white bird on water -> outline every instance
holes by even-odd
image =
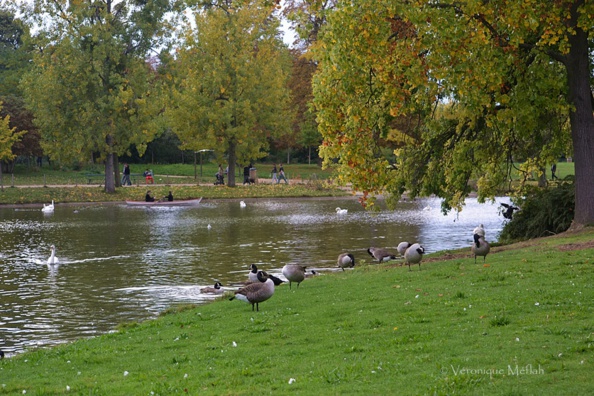
[[[240,206],[241,208],[245,208],[247,206],[245,202],[244,201],[240,201]]]
[[[348,209],[342,209],[339,207],[338,207],[335,209],[337,214],[342,215],[342,214],[346,214],[348,213]]]
[[[59,261],[58,257],[55,256],[55,250],[56,250],[54,245],[49,246],[51,250],[51,254],[47,262],[48,265],[54,265],[59,263]]]
[[[43,208],[40,210],[45,213],[49,213],[54,212],[54,200],[52,200],[52,203],[48,205],[46,205],[44,204]]]

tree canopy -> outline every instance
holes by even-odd
[[[93,153],[98,153],[100,158],[105,161],[107,192],[115,192],[114,162],[119,155],[127,152],[132,143],[141,152],[160,130],[157,116],[162,106],[158,99],[157,74],[149,61],[150,50],[154,50],[167,27],[164,23],[165,14],[173,8],[169,0],[142,1],[136,0],[116,1],[108,0],[66,1],[34,0],[29,18],[41,27],[34,39],[39,50],[34,54],[34,67],[23,80],[29,107],[35,112],[35,121],[41,132],[44,151],[55,159],[88,161]]]
[[[229,186],[235,186],[234,173],[236,163],[245,166],[254,160],[265,156],[269,137],[289,132],[291,115],[288,110],[288,91],[286,85],[290,64],[288,53],[280,38],[278,19],[273,16],[274,5],[264,1],[219,1],[216,5],[195,13],[195,27],[186,26],[185,44],[179,52],[174,75],[182,76],[176,85],[173,104],[168,117],[184,148],[195,150],[204,149],[213,149],[222,163],[226,153],[229,167]]]
[[[314,80],[314,99],[323,140],[321,151],[326,166],[336,165],[344,182],[352,182],[354,188],[365,193],[364,203],[373,203],[373,195],[388,191],[396,199],[406,190],[414,196],[435,194],[444,199],[444,209],[461,208],[465,197],[476,187],[480,200],[492,198],[508,183],[512,168],[521,161],[520,171],[541,170],[564,154],[573,154],[576,164],[576,223],[594,224],[594,145],[593,104],[590,85],[593,5],[582,0],[567,0],[551,2],[415,1],[362,0],[357,2],[339,2],[327,15],[327,23],[313,49],[314,58],[320,63]]]
[[[39,144],[39,135],[33,124],[33,115],[26,109],[20,84],[21,77],[30,69],[31,51],[31,45],[25,42],[28,35],[28,28],[23,22],[14,16],[14,10],[0,8],[0,102],[4,102],[0,113],[0,117],[10,115],[10,126],[14,127],[16,131],[26,131],[21,140],[13,145],[13,154],[41,156],[41,148]]]

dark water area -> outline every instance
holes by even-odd
[[[123,204],[97,205],[57,205],[53,214],[42,213],[40,208],[0,208],[0,347],[8,356],[29,349],[43,347],[109,332],[119,323],[146,320],[176,304],[206,302],[213,296],[201,294],[199,289],[219,281],[227,288],[238,288],[247,278],[248,266],[253,263],[277,276],[285,263],[299,263],[322,272],[336,270],[337,255],[348,250],[359,259],[371,260],[366,251],[371,246],[394,249],[401,241],[420,242],[428,253],[471,246],[472,230],[480,223],[484,224],[488,241],[496,241],[503,225],[498,204],[478,204],[475,199],[468,199],[464,211],[444,216],[440,211],[440,200],[432,199],[403,202],[394,210],[376,213],[366,212],[354,199],[246,199],[246,208],[240,207],[239,201],[203,201],[198,207],[129,207]],[[59,265],[47,266],[51,245],[55,245]],[[349,209],[347,214],[337,215],[335,207]],[[510,202],[506,197],[496,202]]]

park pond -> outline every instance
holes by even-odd
[[[497,199],[495,203],[480,204],[471,197],[462,212],[442,215],[439,199],[426,199],[399,203],[397,209],[378,212],[365,211],[355,199],[269,199],[247,200],[245,208],[236,200],[204,201],[197,207],[130,207],[123,204],[57,205],[53,213],[42,213],[41,206],[0,208],[0,347],[8,356],[31,349],[98,335],[111,331],[120,323],[150,319],[174,304],[202,303],[213,298],[200,293],[200,289],[219,281],[228,289],[238,288],[246,279],[250,263],[279,276],[285,263],[299,263],[322,274],[336,270],[336,257],[343,252],[351,252],[357,260],[369,263],[371,258],[366,251],[369,246],[384,247],[394,250],[400,241],[420,242],[428,253],[471,246],[473,228],[482,222],[489,242],[496,241],[504,223],[498,203],[510,201],[506,198]],[[51,245],[55,245],[59,265],[47,266]],[[347,215],[336,214],[336,207],[348,209]],[[406,267],[394,271],[408,271]]]

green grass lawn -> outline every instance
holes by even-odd
[[[262,183],[250,186],[242,186],[243,176],[238,174],[236,178],[237,189],[213,185],[218,167],[213,164],[203,164],[202,180],[198,166],[197,171],[198,178],[194,179],[194,165],[156,165],[150,166],[155,175],[155,184],[147,185],[143,177],[137,177],[133,185],[117,189],[115,194],[104,193],[102,178],[93,179],[92,184],[88,184],[86,175],[91,170],[77,171],[42,168],[17,167],[14,174],[4,174],[0,196],[0,204],[14,204],[45,203],[54,200],[57,204],[79,202],[120,202],[126,200],[143,200],[147,189],[150,189],[155,197],[164,197],[171,190],[176,200],[202,197],[208,199],[245,198],[303,197],[344,196],[349,194],[328,183],[331,173],[320,169],[317,165],[306,165],[302,164],[286,166],[289,178],[299,183],[288,185],[273,185]],[[260,179],[269,177],[269,165],[256,164]],[[145,170],[145,166],[131,164],[132,174]],[[54,187],[58,185],[72,185],[72,188]],[[18,188],[23,186],[39,186],[31,188]],[[93,170],[99,174],[98,169]]]
[[[365,252],[354,252],[360,263],[354,270],[323,275],[304,281],[298,289],[279,286],[271,299],[260,304],[260,312],[252,312],[249,304],[224,299],[202,306],[174,309],[156,320],[122,326],[118,332],[44,350],[35,350],[0,362],[0,394],[52,395],[57,394],[103,395],[150,395],[195,394],[207,395],[298,394],[315,395],[364,394],[559,395],[587,395],[594,389],[594,259],[593,228],[578,234],[568,234],[495,248],[485,261],[475,264],[468,251],[439,258],[426,257],[421,270],[389,265],[365,265]]]

